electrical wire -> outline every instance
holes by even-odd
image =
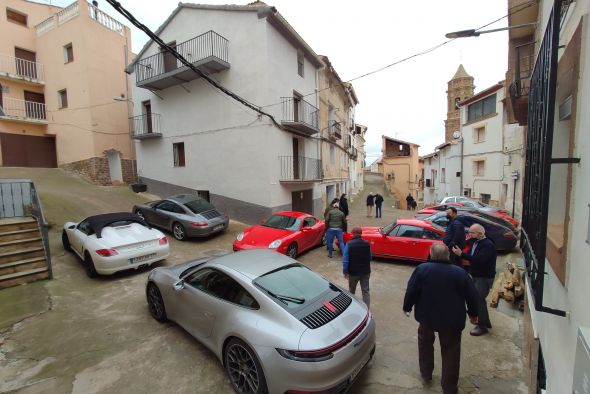
[[[135,26],[146,34],[158,45],[167,52],[171,54],[183,64],[220,91],[254,111],[269,118],[278,128],[283,129],[283,128],[275,119],[272,115],[260,109],[259,107],[226,88],[195,67],[193,64],[188,61],[174,49],[165,43],[153,32],[146,26],[140,22],[116,0],[106,0],[111,6],[128,20]]]

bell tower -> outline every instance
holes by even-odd
[[[460,64],[453,78],[448,82],[447,99],[447,118],[445,121],[445,142],[449,142],[453,140],[453,132],[460,130],[460,114],[456,104],[473,96],[475,87],[474,84],[474,78],[467,74],[462,64]]]

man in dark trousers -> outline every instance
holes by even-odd
[[[453,247],[453,253],[460,259],[465,259],[469,261],[470,265],[470,272],[476,289],[479,295],[478,310],[479,320],[477,324],[469,333],[474,336],[479,336],[487,333],[492,326],[489,317],[487,306],[486,298],[493,284],[496,272],[496,259],[497,255],[495,245],[490,239],[485,237],[485,228],[479,224],[474,224],[469,228],[468,237],[470,246],[468,252],[464,253],[458,246]]]
[[[434,367],[434,350],[435,332],[438,332],[442,359],[442,369],[441,384],[444,394],[456,394],[458,390],[458,384],[460,365],[461,333],[465,326],[465,316],[467,311],[470,321],[475,324],[477,320],[478,295],[473,282],[465,270],[449,263],[449,250],[444,244],[433,244],[430,250],[431,261],[420,265],[414,270],[408,282],[403,307],[406,316],[410,315],[411,310],[415,306],[415,319],[419,322],[418,333],[418,343],[420,372],[424,383],[429,384],[432,379],[432,374]]]
[[[332,209],[328,213],[325,218],[326,228],[326,236],[328,255],[329,258],[332,258],[334,248],[333,244],[335,236],[338,240],[340,250],[343,250],[344,246],[343,233],[343,229],[346,225],[346,219],[344,214],[339,208],[338,202],[333,204]]]
[[[375,197],[375,206],[376,218],[381,218],[382,214],[381,207],[382,209],[382,204],[384,200],[383,196],[381,194],[377,193]]]
[[[369,281],[371,269],[370,264],[372,256],[369,242],[366,241],[361,238],[362,231],[360,227],[353,227],[351,231],[353,238],[348,242],[344,248],[342,261],[343,265],[343,273],[349,284],[349,291],[355,295],[358,282],[360,281],[363,302],[370,308],[370,298]]]
[[[371,217],[372,215],[372,211],[374,204],[375,196],[373,192],[370,192],[366,199],[367,213],[367,217]]]
[[[450,262],[457,265],[462,266],[461,260],[452,252],[453,246],[456,246],[462,249],[465,245],[465,227],[461,220],[457,218],[458,215],[455,207],[449,207],[446,211],[449,221],[443,239],[443,243],[448,247],[450,255]]]

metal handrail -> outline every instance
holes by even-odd
[[[309,158],[301,156],[279,156],[280,166],[281,171],[280,178],[281,181],[312,181],[321,179],[321,160],[313,158]]]
[[[3,97],[0,106],[0,116],[8,117],[18,119],[31,120],[45,120],[47,119],[46,115],[45,104],[36,102],[12,98],[13,97]]]
[[[281,97],[283,110],[283,122],[303,123],[311,127],[316,130],[318,130],[319,120],[319,110],[311,104],[300,98],[294,97]]]
[[[509,89],[512,97],[518,97],[527,96],[530,88],[530,80],[532,73],[534,62],[535,62],[534,49],[535,42],[520,45],[515,47],[514,71],[513,80],[510,85]]]
[[[217,58],[225,62],[229,62],[229,58],[228,39],[211,30],[198,36],[176,45],[176,50],[179,54],[192,63],[212,57]],[[166,51],[141,59],[135,65],[136,82],[140,82],[182,68],[186,68],[178,59],[172,58],[174,67],[170,69],[166,69],[165,58]]]
[[[13,75],[18,78],[22,78],[40,81],[44,81],[44,66],[40,63],[2,54],[0,54],[0,73],[4,73],[8,75]]]
[[[145,114],[132,117],[129,118],[130,131],[133,136],[138,136],[152,134],[161,134],[161,115],[156,113],[151,113],[149,114]]]
[[[328,124],[329,124],[329,133],[335,136],[335,138],[340,139],[342,138],[341,128],[341,124],[338,121],[334,120],[330,120]]]
[[[38,223],[40,230],[48,268],[49,278],[53,278],[52,269],[48,230],[49,226],[46,220],[36,188],[32,180],[26,179],[0,179],[0,218],[25,217],[33,217]]]

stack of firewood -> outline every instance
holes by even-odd
[[[522,310],[524,309],[524,284],[522,280],[522,269],[512,262],[507,262],[505,270],[499,274],[492,288],[492,296],[490,304],[491,307],[497,307],[500,298],[501,298]]]

